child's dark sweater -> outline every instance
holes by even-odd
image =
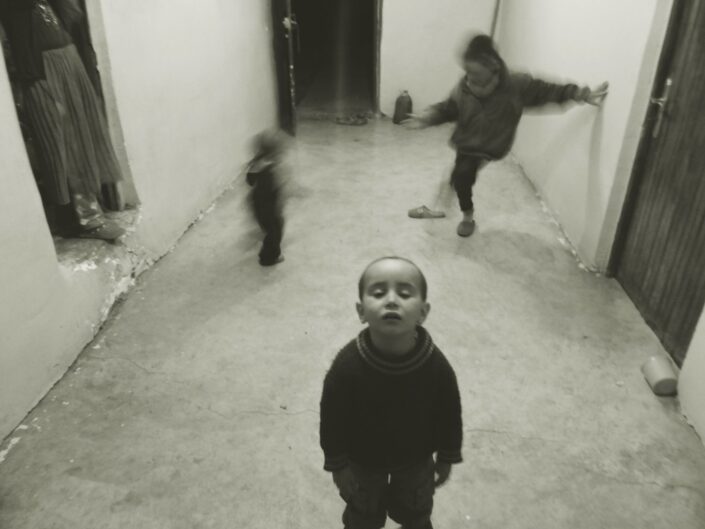
[[[477,154],[492,159],[502,158],[509,152],[524,108],[541,106],[550,103],[561,103],[580,100],[580,88],[574,84],[555,84],[536,79],[527,74],[513,73],[503,71],[500,83],[493,93],[481,99],[473,95],[467,85],[464,76],[456,85],[447,99],[430,107],[427,111],[426,122],[431,125],[452,121],[456,121],[456,127],[451,138],[451,143],[458,152],[466,154]]]
[[[249,165],[246,175],[246,182],[253,187],[253,194],[257,202],[276,202],[279,197],[278,189],[279,185],[275,165],[271,163],[255,160]]]
[[[374,348],[367,328],[339,352],[325,378],[321,406],[320,441],[325,457],[324,469],[333,471],[344,467],[350,461],[372,469],[392,471],[421,461],[435,452],[440,461],[455,463],[462,461],[461,452],[462,434],[461,404],[455,373],[442,352],[434,345],[428,332],[419,326],[417,344],[411,352],[401,357],[384,356]]]

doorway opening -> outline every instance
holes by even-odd
[[[378,111],[378,83],[379,5],[382,0],[292,0],[292,10],[296,23],[296,29],[293,38],[296,96],[295,103],[301,117],[337,116],[374,113]]]
[[[0,34],[5,62],[30,166],[41,197],[47,222],[59,255],[67,246],[66,240],[93,239],[115,242],[134,221],[134,211],[127,212],[138,204],[125,164],[118,161],[108,117],[114,114],[108,106],[103,92],[87,9],[86,0],[28,0],[24,3],[3,4],[0,13]],[[124,183],[128,189],[129,203],[125,198]]]

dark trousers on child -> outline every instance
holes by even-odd
[[[456,155],[455,165],[451,174],[451,186],[455,189],[458,199],[461,211],[470,211],[474,209],[472,189],[476,181],[478,172],[488,161],[488,157],[470,154],[464,154],[459,151]]]
[[[269,195],[261,196],[255,194],[252,201],[255,218],[265,235],[261,249],[259,253],[259,263],[264,266],[275,264],[281,255],[281,250],[280,246],[283,234],[284,222],[282,214],[278,205],[277,197]]]
[[[434,460],[430,456],[427,460],[390,473],[363,468],[351,462],[350,467],[359,486],[357,491],[347,498],[343,497],[347,504],[342,518],[345,529],[378,529],[384,526],[387,515],[405,529],[433,529],[430,519],[433,505],[434,483]]]

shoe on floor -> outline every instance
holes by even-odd
[[[336,123],[344,125],[349,125],[358,126],[367,124],[368,120],[365,116],[359,114],[355,115],[335,118]]]
[[[475,220],[468,220],[464,219],[458,224],[457,229],[457,234],[462,237],[467,237],[471,236],[474,231],[475,227]]]
[[[418,207],[410,209],[408,212],[408,216],[412,218],[419,219],[441,218],[445,217],[445,213],[441,211],[436,211],[430,209],[424,205]]]
[[[112,243],[124,234],[125,230],[113,222],[105,221],[99,226],[92,228],[86,228],[79,232],[77,236],[81,238],[104,240]]]

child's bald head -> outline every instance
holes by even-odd
[[[410,260],[402,257],[394,256],[387,256],[376,259],[369,264],[367,266],[361,275],[358,284],[358,290],[359,298],[362,299],[366,286],[369,271],[376,265],[384,261],[389,260],[398,261],[404,263],[415,270],[418,284],[416,285],[421,295],[422,300],[426,301],[428,289],[426,278],[418,266]]]

